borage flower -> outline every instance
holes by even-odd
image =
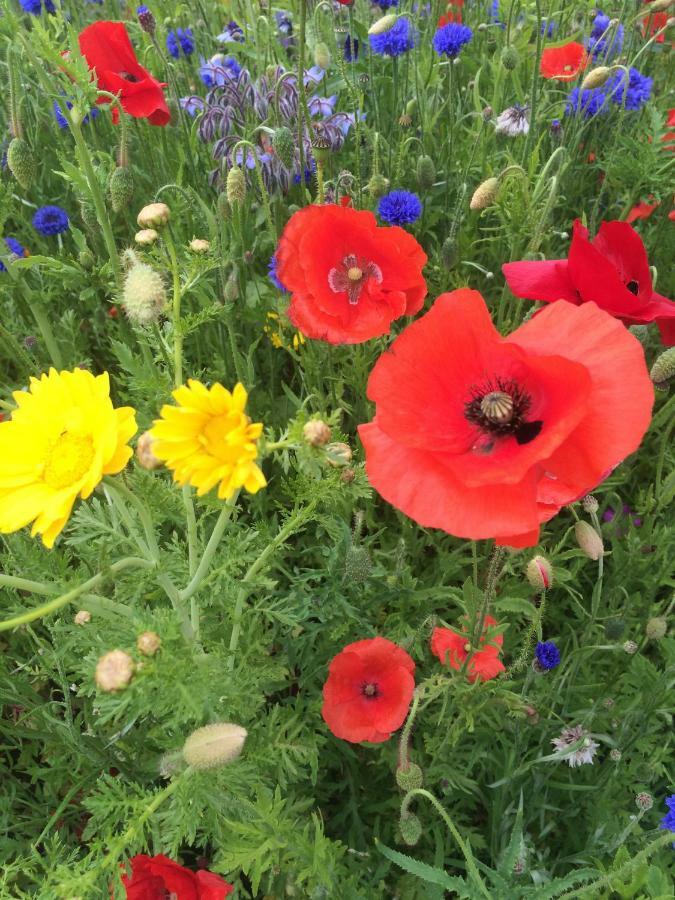
[[[180,485],[188,484],[196,488],[198,496],[203,496],[218,484],[218,499],[227,500],[242,486],[251,494],[266,486],[266,479],[256,463],[258,454],[257,441],[262,432],[262,423],[252,423],[245,413],[248,392],[238,383],[231,393],[218,383],[209,388],[191,379],[172,393],[177,405],[164,405],[150,432],[154,440],[153,453],[172,470],[174,479]]]
[[[333,343],[359,343],[390,332],[391,322],[403,315],[414,315],[422,306],[427,289],[422,270],[427,258],[417,241],[400,227],[379,227],[373,213],[335,205],[313,205],[296,212],[285,227],[275,254],[279,279],[292,294],[288,315],[294,325],[309,337]]]
[[[459,632],[448,628],[438,627],[433,630],[431,641],[431,651],[443,665],[448,665],[453,669],[459,671],[468,659],[467,677],[470,682],[491,680],[506,669],[499,658],[503,642],[503,635],[491,633],[497,624],[496,620],[490,616],[485,616],[482,634],[479,642],[480,648],[473,653],[467,630]]]
[[[79,34],[80,50],[90,69],[94,71],[98,88],[119,96],[122,107],[132,117],[145,118],[153,125],[164,126],[170,121],[170,115],[163,93],[164,84],[157,81],[138,62],[124,24],[119,22],[99,21],[89,26]],[[119,112],[116,106],[113,110],[113,122],[118,120]],[[111,102],[106,98],[101,97],[99,103]]]
[[[131,874],[122,876],[121,880],[125,890],[127,900],[151,900],[162,897],[174,897],[180,900],[224,900],[235,888],[219,876],[206,870],[193,872],[161,854],[151,857],[141,853],[130,860]]]
[[[570,42],[559,47],[549,48],[544,49],[541,56],[540,73],[544,78],[562,81],[569,81],[574,80],[585,66],[588,58],[584,46],[576,42]]]
[[[323,689],[322,717],[335,736],[353,743],[365,742],[380,743],[386,741],[404,722],[413,696],[415,663],[405,650],[387,639],[376,637],[347,645],[330,663],[329,676]]]
[[[519,261],[503,265],[502,270],[512,294],[521,298],[546,302],[564,300],[577,305],[592,302],[627,325],[657,322],[663,341],[668,346],[675,344],[675,303],[654,291],[647,254],[640,236],[628,223],[619,221],[603,222],[595,238],[590,241],[588,230],[576,219],[573,228],[573,235],[568,258],[542,261]]]
[[[32,536],[40,533],[44,545],[50,548],[68,520],[76,497],[87,499],[105,474],[116,474],[124,468],[133,451],[126,445],[137,429],[134,410],[130,407],[112,408],[108,373],[96,376],[82,369],[58,372],[52,368],[48,373],[31,379],[28,391],[15,391],[13,397],[17,405],[9,420],[0,424],[0,533],[16,532],[33,521]]]
[[[649,424],[653,395],[641,345],[624,327],[593,304],[577,307],[563,301],[547,307],[505,339],[495,330],[481,295],[465,288],[440,296],[430,311],[407,328],[376,363],[368,381],[368,397],[376,403],[375,420],[358,428],[366,453],[366,470],[371,485],[388,501],[424,527],[434,527],[467,539],[495,538],[499,544],[523,547],[537,544],[540,524],[554,517],[560,508],[592,490],[610,470],[637,448]]]

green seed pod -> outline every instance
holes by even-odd
[[[100,224],[94,205],[84,199],[80,199],[80,211],[82,220],[86,228],[90,231],[100,233]]]
[[[78,258],[80,264],[84,269],[89,270],[93,270],[95,262],[94,257],[90,250],[86,249],[79,253]]]
[[[119,213],[128,207],[133,197],[134,191],[134,183],[133,174],[130,168],[126,167],[116,167],[112,173],[109,182],[109,192],[112,208],[115,213]]]
[[[328,46],[323,42],[319,42],[315,45],[314,52],[314,59],[315,65],[319,66],[321,69],[326,70],[331,66],[331,55]]]
[[[15,179],[24,189],[28,189],[34,181],[37,173],[37,164],[33,152],[27,142],[21,138],[14,138],[10,143],[7,150],[7,165]]]
[[[330,154],[330,143],[327,138],[320,136],[316,136],[311,142],[312,153],[316,162],[321,165],[325,164]]]
[[[431,188],[435,181],[436,177],[436,172],[433,160],[428,155],[423,155],[418,158],[416,168],[416,174],[418,186],[422,190],[427,190]]]
[[[347,551],[345,561],[345,573],[348,579],[354,583],[360,584],[366,582],[372,571],[372,564],[371,559],[366,549],[362,547],[351,545]]]
[[[246,183],[245,176],[241,168],[235,165],[228,172],[226,183],[226,188],[227,200],[231,207],[235,205],[240,205],[244,202],[246,195]]]
[[[662,617],[654,617],[648,621],[645,628],[645,632],[648,639],[653,640],[661,640],[665,635],[667,631],[667,620]]]
[[[288,169],[292,167],[295,144],[292,133],[289,128],[284,126],[275,130],[272,139],[272,147],[280,162]]]
[[[671,381],[675,375],[675,346],[663,351],[655,361],[650,371],[650,375],[655,387],[661,391],[667,390]]]
[[[228,203],[226,191],[221,191],[218,195],[216,204],[218,215],[225,221],[229,220],[231,211]]]
[[[368,183],[366,189],[372,199],[378,199],[386,194],[389,188],[390,183],[389,180],[379,173],[377,174],[373,174]]]
[[[495,177],[490,177],[481,183],[474,192],[469,205],[471,210],[482,210],[492,205],[496,200],[499,188],[499,180]]]
[[[416,116],[418,109],[418,103],[417,98],[413,98],[407,102],[405,109],[407,115],[413,118]]]
[[[233,761],[241,754],[248,732],[241,726],[230,723],[216,723],[199,728],[188,737],[183,747],[183,756],[186,762],[195,769],[202,770],[217,768]]]
[[[422,826],[420,820],[416,815],[409,813],[401,815],[399,824],[402,838],[408,846],[413,846],[417,844],[422,834]]]
[[[513,46],[507,46],[502,50],[501,57],[501,62],[504,68],[510,71],[515,70],[519,63],[520,59],[518,52]]]
[[[423,774],[421,768],[417,765],[409,762],[407,768],[398,767],[396,771],[396,780],[400,789],[406,792],[421,788],[423,784]]]
[[[441,249],[441,259],[446,269],[451,270],[455,267],[458,258],[457,245],[455,239],[451,237],[447,237],[443,243]]]
[[[604,630],[605,637],[609,640],[618,640],[623,634],[625,630],[626,624],[624,620],[620,618],[611,618],[605,623]]]

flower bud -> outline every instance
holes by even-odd
[[[128,207],[133,197],[134,191],[134,183],[133,174],[130,168],[126,166],[119,166],[113,170],[109,181],[108,188],[113,212],[118,213]]]
[[[351,449],[348,444],[341,442],[336,442],[326,445],[326,457],[329,464],[334,467],[340,467],[348,465],[351,462],[353,454]]]
[[[401,815],[399,823],[402,838],[408,846],[413,846],[417,844],[422,834],[422,826],[420,820],[416,815],[407,812]]]
[[[155,440],[150,431],[146,431],[138,438],[135,451],[135,455],[138,463],[141,467],[147,470],[154,470],[162,465],[162,461],[155,456],[152,448]]]
[[[649,5],[644,11],[647,15],[654,13],[668,10],[673,4],[674,0],[653,0]]]
[[[141,246],[147,246],[155,243],[158,238],[158,232],[154,229],[142,229],[135,234],[135,242]]]
[[[328,46],[323,42],[319,42],[315,45],[314,52],[314,59],[315,65],[319,66],[322,69],[327,70],[331,64],[331,55]]]
[[[315,447],[322,446],[330,441],[332,433],[330,427],[324,422],[320,420],[311,420],[303,426],[303,436],[305,441],[311,446]]]
[[[610,759],[615,762],[619,762],[622,758],[622,754],[620,750],[616,748],[611,748],[609,755]]]
[[[160,202],[149,204],[142,208],[137,217],[137,224],[142,228],[157,228],[167,224],[170,217],[170,212],[169,207],[165,204]]]
[[[431,157],[423,155],[418,158],[416,168],[416,174],[418,186],[422,190],[427,190],[431,188],[436,179],[436,172],[434,163]]]
[[[423,773],[421,769],[417,764],[408,762],[407,767],[399,766],[396,771],[396,780],[400,789],[407,792],[421,788],[423,784]]]
[[[199,728],[188,737],[183,747],[183,756],[186,762],[195,769],[202,770],[212,769],[234,761],[241,753],[247,736],[247,731],[241,726],[230,723],[216,723]]]
[[[418,111],[418,101],[416,97],[414,97],[408,101],[405,108],[405,113],[412,118],[414,118]]]
[[[471,210],[481,210],[486,208],[493,204],[497,197],[499,186],[499,179],[495,177],[490,177],[481,183],[474,192],[469,205]]]
[[[345,484],[350,484],[354,481],[355,477],[355,470],[351,468],[344,468],[340,475],[341,481]]]
[[[623,645],[623,649],[626,654],[630,655],[634,655],[638,650],[638,646],[636,642],[631,640],[627,640]]]
[[[224,300],[228,303],[233,303],[239,298],[239,285],[236,271],[233,270],[227,278],[224,288]]]
[[[363,547],[351,545],[347,551],[345,559],[345,575],[352,583],[361,584],[367,581],[372,572],[372,562],[368,551]]]
[[[242,169],[236,165],[229,170],[226,181],[226,193],[228,202],[231,207],[243,203],[246,195],[246,180]]]
[[[581,83],[580,90],[582,91],[597,88],[605,84],[611,74],[611,67],[600,66],[591,70],[584,78]]]
[[[665,635],[667,631],[667,620],[662,617],[653,617],[647,623],[645,629],[645,633],[648,639],[653,640],[661,640]]]
[[[95,260],[93,255],[89,249],[81,250],[78,256],[78,260],[83,269],[92,270],[95,264]]]
[[[223,221],[228,221],[230,218],[231,210],[227,199],[227,195],[226,191],[221,191],[217,197],[216,205],[218,214]]]
[[[504,68],[508,71],[512,71],[516,69],[519,63],[520,59],[518,52],[513,46],[507,46],[502,50],[501,57],[501,62]]]
[[[154,656],[161,647],[161,639],[154,631],[146,631],[139,635],[136,643],[138,651],[145,656]]]
[[[37,163],[34,154],[27,142],[23,138],[14,137],[8,147],[6,156],[8,168],[21,187],[28,189],[34,181],[37,173]]]
[[[543,591],[547,590],[552,586],[553,576],[552,568],[549,561],[541,555],[537,555],[530,560],[526,568],[526,576],[529,583],[532,587],[539,591]]]
[[[203,254],[209,252],[211,246],[209,241],[204,239],[195,238],[190,241],[189,245],[189,249],[194,253],[199,254]]]
[[[575,525],[575,537],[580,548],[586,556],[593,560],[599,560],[604,553],[604,545],[601,535],[588,523],[584,521],[578,521]]]
[[[156,27],[156,21],[153,14],[145,4],[137,8],[137,17],[141,29],[150,35],[154,34]]]
[[[444,241],[441,247],[441,252],[440,254],[443,264],[448,271],[452,270],[456,265],[458,257],[456,240],[452,237],[448,237]]]
[[[645,812],[651,809],[653,805],[653,796],[646,792],[641,792],[636,795],[635,800],[636,805],[639,810]]]
[[[381,34],[389,30],[393,26],[397,19],[397,16],[393,14],[388,14],[375,21],[368,30],[368,35],[374,35]]]
[[[651,368],[650,375],[655,387],[659,390],[663,391],[667,390],[669,385],[675,374],[675,347],[670,347],[658,356]]]
[[[372,175],[366,187],[366,189],[372,199],[378,199],[388,192],[390,184],[389,179],[378,173]]]
[[[148,325],[158,320],[166,305],[166,295],[161,276],[147,264],[139,262],[131,267],[125,276],[121,301],[123,307],[130,321],[136,325]]]
[[[289,128],[284,125],[274,131],[272,138],[272,149],[279,160],[285,168],[290,169],[293,163],[295,144],[293,136]]]
[[[591,494],[585,495],[582,500],[582,506],[585,511],[590,514],[597,513],[599,506],[597,499]]]
[[[76,625],[83,626],[87,624],[91,621],[92,616],[90,612],[86,610],[79,610],[76,614],[74,618],[74,622]]]
[[[131,682],[135,669],[134,661],[129,654],[121,650],[113,650],[103,655],[98,661],[95,672],[95,680],[99,689],[105,692],[115,692],[123,689]]]

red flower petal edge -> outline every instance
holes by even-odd
[[[121,880],[126,892],[127,900],[159,900],[169,894],[173,894],[181,900],[223,900],[235,889],[218,875],[204,870],[193,872],[161,854],[152,857],[141,854],[130,859],[131,875],[123,875]]]

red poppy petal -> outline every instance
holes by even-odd
[[[468,677],[471,682],[478,680],[485,681],[489,680],[495,677],[506,669],[495,653],[490,653],[486,650],[474,654],[467,667]]]
[[[662,318],[657,322],[659,330],[661,334],[662,342],[668,347],[675,345],[675,319],[671,318]]]
[[[575,42],[570,42],[562,46],[543,49],[541,57],[540,72],[543,77],[563,81],[569,81],[575,79],[588,60],[585,48],[582,44]]]
[[[199,900],[223,900],[234,891],[234,887],[219,876],[206,870],[198,870],[196,875],[199,891]]]
[[[160,854],[150,859],[147,867],[151,873],[162,879],[166,890],[174,893],[183,900],[199,900],[199,893],[195,874],[172,860]]]
[[[616,221],[602,222],[598,232],[592,243],[599,252],[614,265],[623,285],[635,280],[638,285],[638,297],[645,302],[651,297],[652,289],[652,283],[647,254],[639,233],[626,222]]]
[[[467,654],[465,647],[467,641],[467,637],[456,632],[451,629],[440,627],[435,627],[432,633],[430,645],[431,645],[431,651],[439,660],[443,664],[449,665],[454,669],[459,669],[466,658]]]
[[[523,261],[507,263],[502,266],[502,271],[511,292],[517,297],[544,302],[554,302],[561,299],[577,304],[581,301],[578,293],[572,281],[568,268],[567,260],[530,261]]]
[[[79,34],[79,47],[90,68],[96,68],[100,72],[107,70],[114,72],[124,71],[134,75],[133,71],[139,65],[128,35],[125,25],[121,22],[99,21],[90,25]]]

